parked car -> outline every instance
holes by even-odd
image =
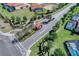
[[[14,38],[14,40],[12,40],[12,44],[19,42],[18,41],[18,40]]]
[[[56,19],[54,18],[50,19],[52,20]]]
[[[48,19],[50,20],[46,19],[42,22],[44,23],[42,24],[47,24],[51,21],[55,19],[56,18],[51,18],[53,19]]]
[[[48,24],[49,20],[47,19],[43,19],[42,22],[44,24]]]
[[[9,12],[12,12],[16,9],[14,7],[10,7],[7,9]]]
[[[43,22],[43,24],[48,24],[48,22]]]

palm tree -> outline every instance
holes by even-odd
[[[65,20],[62,16],[61,20],[62,22],[62,26],[64,24]]]
[[[33,8],[29,7],[29,10],[32,11],[32,9]]]
[[[44,43],[43,42],[39,43],[39,44],[38,48],[39,46],[39,50],[38,55],[43,56],[44,55],[43,52]]]
[[[50,9],[49,11],[48,9],[46,14],[49,14],[50,13]]]
[[[21,18],[17,16],[15,20],[15,24],[21,24]]]
[[[42,56],[45,56],[48,51],[48,47],[46,43],[48,42],[44,41],[41,41],[43,42],[39,43],[39,53],[38,54]]]
[[[55,32],[59,29],[60,24],[60,20],[59,22],[57,22],[55,26],[52,27],[52,31]]]
[[[27,17],[25,16],[23,16],[23,20],[27,20]]]
[[[55,26],[58,28],[56,29],[58,29],[60,25],[60,21],[58,22],[57,22]]]
[[[50,40],[49,39],[48,35],[44,37],[44,40],[46,41]]]
[[[53,32],[53,31],[49,33],[48,40],[54,41],[57,37],[57,36],[56,32]]]
[[[15,17],[13,16],[11,16],[11,20],[14,24]]]

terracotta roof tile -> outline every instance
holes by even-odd
[[[38,8],[42,8],[46,5],[42,4],[31,4],[31,8],[33,9]]]

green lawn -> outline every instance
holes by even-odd
[[[29,19],[35,15],[34,12],[30,12],[29,8],[25,8],[25,9],[14,10],[16,11],[12,12],[13,15],[21,17],[25,16]]]
[[[64,42],[68,40],[79,40],[79,35],[73,34],[75,35],[71,35],[71,31],[65,30],[64,27],[65,26],[61,26],[57,32],[58,37],[55,41],[54,43],[56,47],[61,49],[64,53],[66,55],[67,55],[66,51],[64,47]]]
[[[75,35],[71,35],[71,31],[65,30],[64,27],[66,23],[65,21],[65,23],[62,27],[61,25],[59,29],[57,32],[58,37],[55,41],[54,44],[55,42],[55,46],[56,46],[62,50],[65,54],[66,56],[67,54],[64,47],[64,42],[68,40],[79,40],[79,35],[73,34]],[[67,15],[66,18],[63,20],[67,20],[66,19],[69,20],[71,19],[69,17],[72,17],[70,16],[68,17],[68,15],[75,15],[75,14],[79,13],[79,6],[75,7],[72,12],[71,10]]]

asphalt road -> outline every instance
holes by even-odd
[[[63,18],[63,15],[67,13],[70,9],[72,6],[77,5],[75,4],[70,4],[68,7],[59,12],[58,12],[54,15],[52,15],[52,19],[54,16],[55,19],[49,23],[43,26],[42,29],[39,30],[30,37],[23,42],[22,43],[23,45],[26,49],[26,55],[28,55],[28,50],[38,41],[42,38],[50,31],[51,31],[53,26],[55,26],[55,24],[59,21],[62,16]]]
[[[15,45],[17,44],[12,44],[10,38],[7,36],[1,35],[0,33],[0,56],[22,56],[22,52],[21,54],[20,49]]]

